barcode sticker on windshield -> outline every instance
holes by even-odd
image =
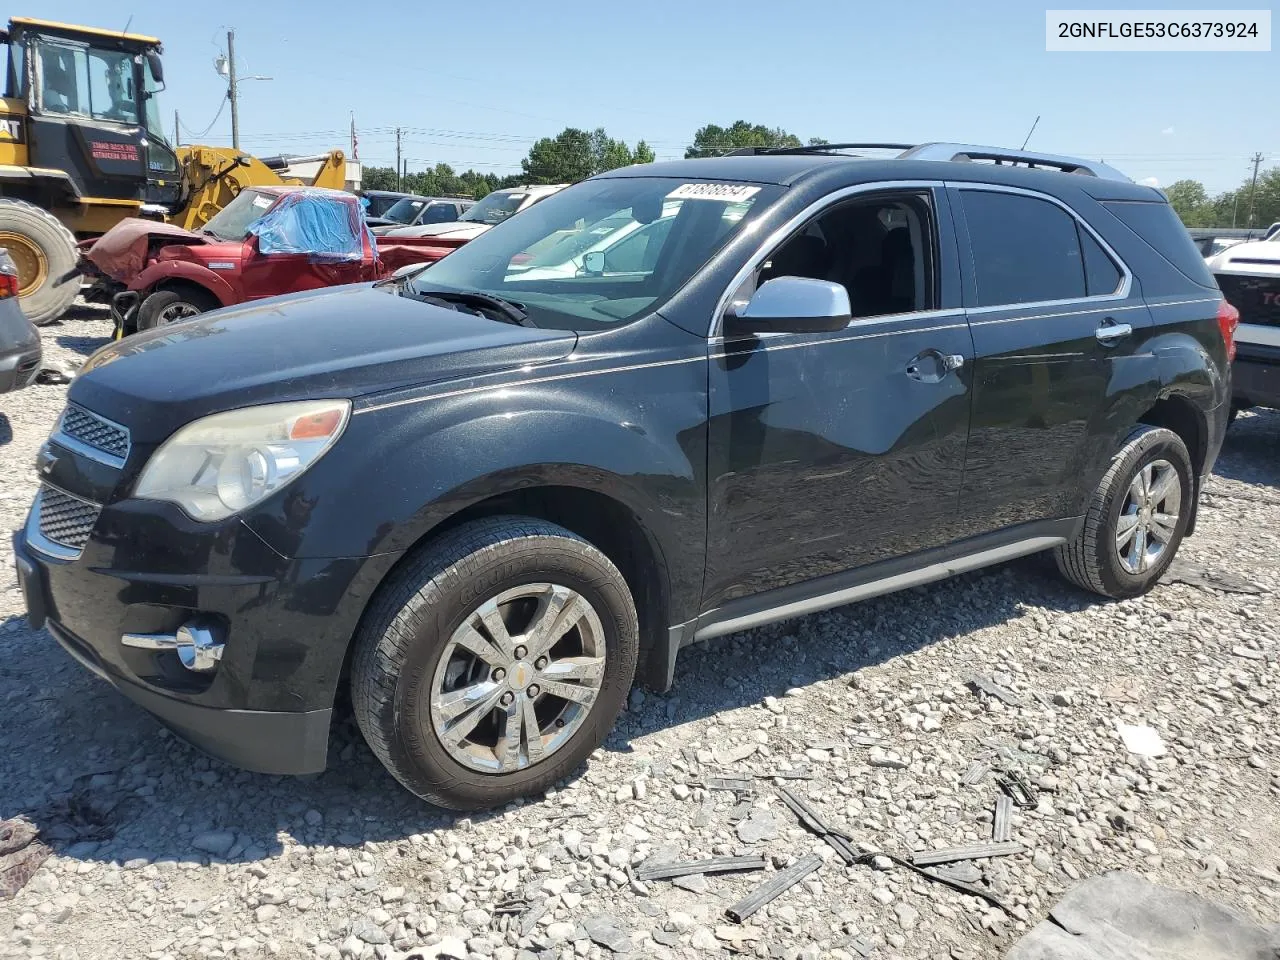
[[[748,200],[760,191],[761,187],[722,183],[685,183],[666,195],[666,199],[711,200],[731,202],[738,202]]]
[[[266,208],[271,206],[272,202],[272,198],[261,195],[256,195],[252,201],[254,207],[259,208]]]

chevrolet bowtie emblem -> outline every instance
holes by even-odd
[[[36,462],[37,468],[41,476],[48,476],[52,471],[58,460],[57,456],[53,454],[46,443],[40,449],[37,455]]]

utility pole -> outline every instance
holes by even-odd
[[[175,124],[174,129],[175,133],[174,144],[175,147],[180,145],[180,136],[179,113],[175,108]]]
[[[396,138],[396,187],[397,191],[401,191],[401,170],[402,166],[401,155],[401,129],[397,127],[395,132]]]
[[[1263,156],[1260,152],[1256,152],[1252,159],[1253,165],[1253,173],[1250,191],[1248,228],[1252,229],[1254,225],[1255,202],[1256,186],[1260,164],[1263,160]]]
[[[228,96],[230,100],[232,137],[233,149],[239,150],[239,136],[237,90],[236,65],[234,46],[234,31],[229,30],[227,36],[227,54],[229,75]]]

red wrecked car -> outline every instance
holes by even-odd
[[[271,186],[246,189],[197,231],[139,218],[122,221],[101,237],[84,245],[88,268],[113,289],[110,299],[118,336],[189,317],[215,308],[278,295],[382,278],[403,265],[437,259],[445,252],[398,245],[381,254],[367,226],[359,198],[344,192],[312,187]]]

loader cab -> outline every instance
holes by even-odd
[[[10,134],[17,132],[26,149],[25,165],[64,172],[79,197],[142,202],[172,208],[180,201],[181,177],[177,155],[165,136],[159,95],[164,86],[158,38],[22,18],[12,18],[5,39],[9,53],[5,92]],[[12,114],[25,107],[25,122]]]

